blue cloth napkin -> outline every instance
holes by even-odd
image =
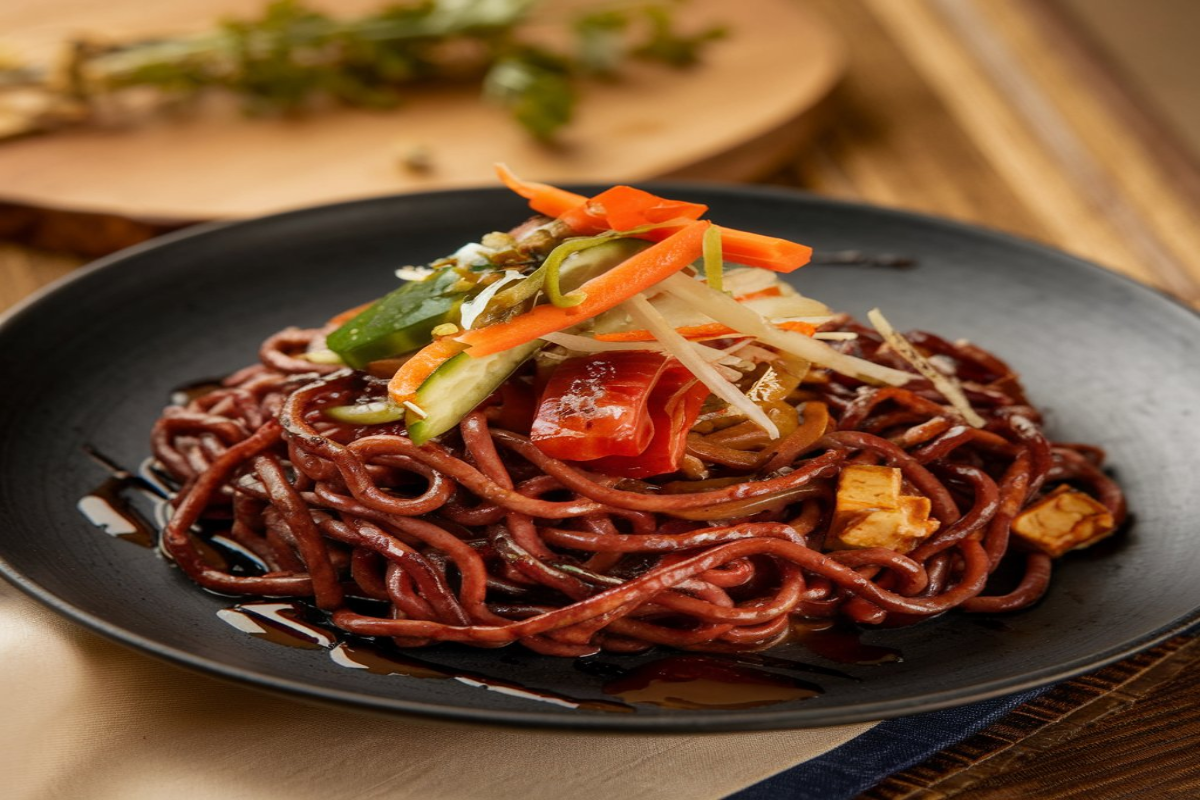
[[[1053,688],[1048,686],[1033,690],[965,706],[885,721],[843,745],[731,795],[727,800],[847,800],[872,787],[887,777],[922,761],[946,747],[963,740],[995,722],[1022,704]]]

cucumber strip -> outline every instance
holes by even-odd
[[[352,367],[363,370],[370,361],[391,357],[417,349],[430,341],[433,329],[442,323],[458,323],[460,307],[467,295],[456,288],[462,277],[452,268],[444,268],[424,280],[407,283],[382,298],[327,336],[326,345]]]
[[[408,434],[412,441],[419,445],[451,429],[488,397],[528,359],[547,344],[541,340],[536,340],[521,346],[480,358],[473,358],[464,353],[452,357],[431,374],[420,386],[413,402],[427,415],[423,418],[410,410],[406,416]]]
[[[406,409],[388,400],[380,400],[363,403],[331,407],[323,410],[325,416],[336,421],[352,424],[367,425],[382,424],[397,421],[405,417]]]
[[[405,415],[409,437],[418,445],[451,429],[491,394],[527,360],[547,344],[544,340],[536,340],[515,348],[485,357],[473,358],[464,353],[455,356],[439,367],[419,388],[413,402],[427,416],[423,417],[411,410]],[[561,265],[559,277],[563,290],[570,292],[592,278],[649,246],[647,241],[620,238],[593,243],[573,255]],[[524,285],[518,284],[497,294],[488,305],[508,309],[520,304],[526,297],[505,297],[506,293]],[[477,319],[473,327],[480,327],[482,320]]]

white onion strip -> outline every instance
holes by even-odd
[[[777,427],[760,407],[748,398],[733,384],[720,375],[718,371],[698,354],[687,339],[677,332],[641,293],[623,303],[624,307],[636,323],[646,329],[699,380],[714,394],[761,427],[771,439],[778,439],[781,434]]]
[[[910,342],[894,329],[882,314],[879,309],[875,308],[868,312],[868,319],[888,344],[923,376],[930,380],[934,387],[962,416],[972,426],[978,428],[984,427],[985,421],[971,406],[957,380],[941,372],[913,346]]]
[[[660,282],[658,286],[674,295],[691,303],[695,309],[717,321],[756,338],[761,342],[842,374],[875,384],[902,385],[913,378],[911,374],[838,352],[822,342],[801,334],[776,328],[758,313],[724,294],[715,292],[700,282],[683,275],[675,274]]]
[[[621,351],[662,351],[668,349],[658,341],[640,342],[611,342],[601,341],[585,336],[560,332],[554,332],[541,335],[541,339],[574,351],[587,353]],[[688,342],[701,357],[710,362],[728,361],[735,364],[739,360],[728,352],[694,342]]]
[[[523,279],[523,275],[515,270],[506,270],[504,275],[483,290],[479,295],[463,303],[460,308],[460,327],[464,330],[470,330],[476,319],[486,308],[488,304],[497,292],[507,284]]]

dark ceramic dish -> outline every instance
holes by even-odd
[[[524,203],[501,190],[457,191],[355,202],[185,232],[107,259],[21,306],[0,326],[0,372],[5,378],[0,421],[0,571],[41,602],[101,634],[171,661],[266,688],[369,709],[523,725],[652,731],[744,730],[819,726],[903,715],[976,701],[1072,676],[1157,642],[1195,621],[1200,604],[1200,494],[1195,491],[1196,454],[1200,452],[1200,320],[1192,312],[1135,283],[1044,247],[953,222],[770,190],[692,185],[661,187],[665,194],[709,203],[720,223],[795,238],[825,252],[849,249],[913,257],[916,267],[810,266],[793,275],[800,289],[856,316],[879,304],[900,329],[918,327],[980,343],[1017,366],[1056,439],[1101,443],[1129,497],[1135,523],[1119,538],[1061,561],[1046,600],[1024,613],[981,620],[955,612],[907,629],[870,631],[864,641],[901,650],[903,662],[873,666],[835,665],[791,645],[774,655],[842,671],[843,675],[803,674],[824,691],[813,699],[743,710],[679,710],[639,704],[632,714],[573,708],[479,688],[466,682],[380,675],[337,666],[324,651],[287,648],[246,636],[218,619],[216,612],[234,602],[199,590],[155,552],[106,535],[81,516],[75,503],[105,479],[105,470],[84,451],[91,446],[121,464],[136,465],[148,455],[148,430],[175,386],[229,372],[254,360],[258,342],[282,326],[319,324],[334,312],[379,295],[394,285],[394,268],[435,258],[488,230],[508,228],[525,216]],[[499,651],[440,646],[416,654],[454,674],[468,673],[580,699],[603,701],[602,679],[574,664],[509,648]],[[627,667],[639,658],[601,658],[607,664]]]

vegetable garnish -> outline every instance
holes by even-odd
[[[810,262],[812,248],[780,238],[744,231],[720,227],[724,261],[780,272],[789,273]]]
[[[665,350],[659,341],[618,342],[602,341],[596,338],[558,332],[544,334],[540,339],[550,343],[559,345],[570,351],[583,353],[630,351]],[[706,360],[714,363],[736,361],[736,357],[729,351],[707,346],[695,341],[688,340],[692,347]]]
[[[445,323],[458,321],[460,307],[467,295],[460,286],[463,277],[453,269],[443,268],[423,280],[409,282],[353,315],[327,337],[327,346],[342,357],[348,365],[361,369],[372,361],[397,355],[416,349],[429,342],[434,328]]]
[[[566,259],[574,254],[611,240],[613,235],[600,235],[591,237],[567,239],[552,250],[538,269],[526,278],[524,282],[506,292],[506,300],[515,304],[535,295],[539,290],[544,291],[551,304],[563,308],[570,308],[578,305],[586,299],[586,292],[577,290],[564,295],[561,290],[559,275],[561,267]],[[510,301],[507,295],[512,295]]]
[[[529,201],[530,208],[537,212],[553,218],[559,218],[578,207],[588,199],[584,196],[543,183],[522,180],[503,163],[497,163],[494,168],[497,175],[507,188]]]
[[[868,319],[892,349],[907,361],[941,393],[972,427],[980,428],[985,426],[985,422],[971,406],[958,381],[954,378],[941,372],[906,339],[893,328],[877,307],[868,312]]]
[[[646,464],[677,465],[681,446],[676,427],[693,418],[691,396],[711,394],[727,416],[773,440],[787,435],[797,424],[762,390],[785,360],[831,369],[872,384],[902,385],[913,375],[840,352],[812,338],[826,336],[817,327],[832,318],[823,304],[800,295],[769,273],[793,269],[807,260],[808,248],[788,241],[718,227],[704,218],[707,206],[664,198],[633,187],[615,186],[589,199],[545,184],[522,181],[500,164],[499,176],[537,211],[555,213],[554,220],[533,219],[508,233],[491,233],[412,275],[416,279],[376,302],[338,315],[342,326],[325,337],[329,349],[345,363],[390,378],[386,399],[330,408],[326,416],[346,423],[381,424],[405,417],[409,437],[418,445],[447,431],[504,386],[526,361],[536,356],[541,378],[558,387],[581,357],[594,369],[633,370],[619,365],[675,364],[691,377],[646,411],[658,377],[629,381],[625,398],[601,408],[622,417],[634,412],[636,441],[610,450],[595,446],[588,457],[562,443],[584,435],[570,429],[570,403],[581,403],[592,410],[582,415],[607,440],[632,435],[600,418],[601,387],[540,411],[533,439],[559,457],[574,460],[640,456],[653,438],[656,454]],[[726,256],[768,268],[723,271]],[[641,409],[614,411],[636,393]],[[624,464],[620,475],[643,474],[645,468]],[[655,418],[668,429],[654,437]],[[730,340],[718,348],[700,342]]]
[[[814,363],[823,365],[841,373],[875,384],[903,385],[913,378],[911,374],[843,354],[817,340],[791,331],[779,330],[757,313],[725,294],[713,291],[700,282],[685,277],[673,275],[662,281],[662,288],[690,303],[700,312],[764,343]]]
[[[326,416],[336,421],[356,425],[378,425],[397,421],[404,418],[406,411],[405,407],[396,405],[389,400],[381,400],[369,402],[330,407],[322,411]]]
[[[467,353],[474,357],[490,355],[536,339],[543,334],[558,331],[594,317],[688,266],[701,256],[703,233],[712,223],[698,220],[583,285],[580,292],[587,298],[572,308],[562,308],[551,305],[541,305],[508,321],[464,333],[456,339],[468,347]]]
[[[394,404],[401,405],[411,403],[420,387],[438,367],[462,351],[464,346],[450,338],[434,340],[414,355],[400,367],[388,384],[388,394]]]
[[[713,366],[701,359],[687,340],[674,331],[667,322],[640,293],[631,299],[627,307],[631,317],[652,332],[668,351],[673,355],[718,397],[761,427],[771,439],[779,438],[780,433],[776,425],[757,404],[752,401],[736,386],[720,375]]]
[[[735,299],[741,302],[769,297],[778,297],[782,295],[782,292],[778,286],[771,286],[766,288],[735,296]]]
[[[559,220],[581,233],[596,232],[607,230],[627,230],[643,227],[652,227],[674,222],[694,221],[701,218],[709,209],[705,205],[666,199],[636,188],[620,185],[608,189],[593,197],[586,200],[575,208],[560,216]]]
[[[531,430],[531,439],[546,455],[565,460],[588,461],[606,456],[639,456],[651,442],[654,431],[647,405],[652,391],[668,363],[668,355],[647,351],[629,351],[591,355],[568,359],[557,366],[544,390]]]
[[[686,448],[686,437],[699,415],[702,406],[709,393],[707,386],[700,382],[683,366],[674,363],[666,368],[651,392],[647,404],[654,435],[646,446],[637,456],[608,456],[586,463],[585,467],[602,474],[632,478],[646,478],[671,473],[678,470]]]
[[[697,219],[708,209],[703,205],[668,200],[628,187],[614,187],[592,199],[542,183],[523,181],[503,164],[496,164],[498,175],[508,188],[530,201],[530,207],[537,212],[560,219],[580,233],[587,234],[606,229],[625,229],[648,225],[657,226],[640,235],[656,240],[672,234],[672,229],[661,224],[676,219]],[[787,273],[807,264],[811,257],[811,248],[794,242],[760,234],[719,227],[724,261]]]
[[[714,227],[706,231],[703,242],[703,269],[706,282],[714,291],[723,291],[723,250],[720,229]]]
[[[719,323],[709,323],[698,325],[678,327],[675,331],[685,338],[693,341],[745,335],[729,326]],[[608,342],[643,342],[656,341],[655,336],[649,330],[630,330],[619,332],[598,334],[594,337],[597,341]],[[778,328],[811,336],[816,332],[817,326],[809,323],[797,321],[784,321],[773,323]]]

